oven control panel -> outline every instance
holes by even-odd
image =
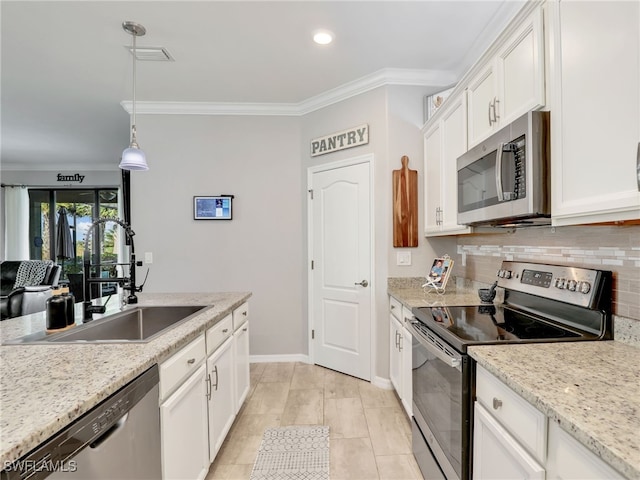
[[[497,272],[498,286],[510,290],[515,290],[561,301],[585,307],[593,307],[599,293],[601,284],[611,278],[611,272],[584,268],[523,262],[503,261],[501,267]]]

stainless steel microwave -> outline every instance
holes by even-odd
[[[550,224],[549,118],[549,112],[531,111],[504,127],[457,159],[458,225],[520,226]]]

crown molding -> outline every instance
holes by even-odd
[[[264,116],[301,116],[361,94],[382,86],[394,85],[434,87],[446,87],[456,82],[456,73],[447,71],[404,69],[383,69],[369,75],[327,91],[298,103],[241,103],[219,102],[136,102],[136,113],[151,115],[239,115]],[[132,101],[122,101],[121,105],[127,113],[132,114]]]

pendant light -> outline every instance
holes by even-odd
[[[145,153],[138,147],[136,136],[136,37],[145,35],[146,31],[145,27],[139,24],[129,21],[125,21],[122,25],[123,29],[133,37],[133,46],[132,50],[133,62],[133,93],[131,133],[131,142],[128,148],[123,151],[119,167],[124,170],[148,170]]]

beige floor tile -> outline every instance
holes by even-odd
[[[260,383],[271,382],[290,382],[293,375],[295,363],[267,363],[261,376]]]
[[[289,391],[289,382],[278,382],[276,383],[258,383],[253,393],[246,403],[244,412],[248,414],[259,414],[276,413],[278,414],[283,412],[286,404]]]
[[[232,432],[237,435],[242,436],[263,435],[265,428],[276,427],[281,426],[281,414],[254,414],[244,413],[237,418],[232,427]]]
[[[291,389],[323,388],[326,369],[320,366],[300,363],[296,363],[291,382]]]
[[[373,451],[369,438],[337,438],[330,440],[330,478],[333,480],[367,480],[379,478]]]
[[[360,397],[356,398],[325,398],[325,409],[324,424],[329,425],[331,438],[353,438],[368,437],[369,433],[362,403]]]
[[[249,436],[234,435],[230,433],[225,440],[220,450],[217,455],[214,463],[223,464],[254,464],[258,450],[262,440],[262,434]]]
[[[208,474],[205,478],[205,480],[249,480],[253,468],[253,464],[218,464],[214,462],[210,469]]]
[[[360,398],[359,383],[367,383],[362,380],[327,369],[324,380],[325,398]]]
[[[364,408],[385,407],[400,407],[400,403],[394,391],[392,390],[387,390],[374,386],[370,383],[366,382],[362,382],[358,384]]]
[[[406,454],[408,455],[400,455],[378,456],[375,457],[380,477],[381,480],[422,480],[422,476],[413,455]]]
[[[324,420],[324,415],[323,392],[322,388],[311,388],[309,389],[293,389],[289,390],[289,394],[282,417],[281,425],[322,425]]]
[[[373,448],[376,455],[412,454],[411,447],[410,437],[407,436],[405,424],[407,420],[403,411],[397,408],[365,408],[365,415]]]

